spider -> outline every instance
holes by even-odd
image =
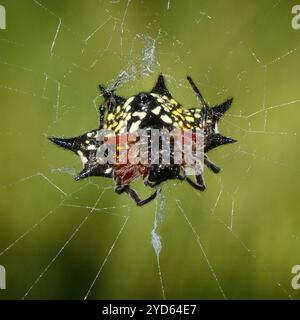
[[[195,181],[185,174],[184,164],[157,164],[143,165],[139,163],[135,164],[113,164],[105,163],[100,164],[97,160],[97,152],[99,145],[97,138],[99,130],[106,129],[112,130],[117,137],[125,132],[133,132],[140,129],[164,129],[171,130],[176,127],[181,129],[202,130],[204,135],[204,165],[214,173],[218,173],[221,169],[208,158],[206,153],[211,150],[222,145],[237,142],[232,138],[223,136],[218,131],[218,121],[231,106],[233,98],[228,99],[224,102],[213,107],[209,106],[190,76],[186,77],[201,104],[200,108],[183,109],[182,105],[175,100],[166,87],[164,76],[160,74],[154,88],[149,92],[142,92],[127,99],[115,94],[117,83],[109,90],[100,85],[99,88],[104,100],[99,109],[100,119],[98,128],[76,137],[68,138],[49,137],[48,139],[59,146],[72,151],[79,155],[83,164],[83,169],[74,179],[79,180],[92,176],[112,178],[115,183],[115,192],[119,194],[126,193],[131,197],[138,206],[145,205],[156,197],[160,190],[156,187],[166,180],[175,179],[184,180],[197,190],[204,191],[206,187],[202,174],[195,174]],[[142,200],[130,185],[137,177],[142,177],[145,185],[157,190],[147,198]]]

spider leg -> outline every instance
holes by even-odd
[[[188,183],[193,187],[198,190],[203,191],[206,189],[205,184],[203,178],[201,174],[195,175],[196,179],[196,182],[194,182],[191,178],[187,177],[185,172],[183,170],[183,173],[178,175],[178,177],[177,178],[182,181],[187,180]]]
[[[211,161],[205,156],[204,160],[204,164],[213,172],[215,173],[219,173],[221,170],[221,168],[219,167]]]
[[[116,193],[121,194],[127,190],[125,189],[129,186],[127,185],[122,185],[122,183],[121,178],[117,176],[116,178],[115,176],[115,184],[116,182],[115,191]]]
[[[99,89],[102,96],[104,97],[105,101],[100,107],[99,109],[100,117],[100,126],[101,124],[101,120],[103,123],[106,110],[108,110],[108,112],[113,112],[113,111],[117,105],[117,101],[116,100],[117,96],[115,95],[113,90],[109,90],[104,87],[100,85],[99,84]]]
[[[196,95],[199,99],[201,103],[204,108],[209,108],[209,106],[199,90],[194,82],[190,76],[187,76],[187,79],[192,87],[192,88],[196,94]]]
[[[178,177],[177,175],[178,180],[183,181],[187,178],[185,177],[187,176],[179,174]]]
[[[148,203],[154,199],[159,194],[160,190],[160,189],[155,191],[154,193],[147,198],[143,200],[140,199],[138,195],[135,191],[134,189],[130,188],[129,184],[125,191],[128,193],[131,198],[135,201],[136,205],[141,206],[142,206]]]
[[[196,182],[195,182],[191,179],[188,177],[186,179],[189,184],[193,187],[198,190],[203,191],[206,189],[204,181],[202,175],[200,174],[201,175],[196,175]]]
[[[187,176],[186,178],[186,174],[183,168],[182,167],[177,177],[178,180],[182,181],[186,180]]]
[[[110,112],[113,112],[116,106],[119,104],[121,105],[125,103],[126,99],[122,97],[115,94],[114,92],[118,85],[119,85],[120,81],[117,81],[110,90],[101,85],[99,85],[99,89],[102,96],[104,97],[105,101],[100,107],[99,109],[100,117],[100,130],[101,128],[101,124],[103,127],[104,123],[104,119],[107,109],[109,113]]]
[[[120,177],[117,177],[116,180],[116,185],[115,192],[119,194],[126,192],[134,201],[138,206],[142,206],[153,200],[159,194],[160,190],[161,189],[156,190],[154,193],[147,198],[143,200],[140,199],[140,198],[134,189],[133,189],[128,185],[121,185],[121,181]]]

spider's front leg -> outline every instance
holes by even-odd
[[[140,199],[138,195],[135,191],[134,189],[130,188],[129,184],[128,186],[129,187],[125,190],[134,201],[135,201],[136,205],[141,206],[142,206],[148,203],[156,198],[156,197],[160,191],[160,189],[155,191],[154,193],[147,198],[143,200]]]
[[[207,156],[205,156],[204,159],[204,163],[211,171],[215,173],[219,173],[221,170],[221,168],[219,167],[207,158]]]
[[[192,87],[193,90],[200,101],[203,108],[204,108],[208,109],[209,107],[208,103],[206,101],[202,95],[200,91],[190,76],[187,76],[187,79]]]
[[[126,192],[134,201],[138,206],[142,206],[146,204],[155,199],[155,197],[159,194],[160,190],[160,189],[157,190],[151,195],[147,198],[143,200],[141,200],[135,190],[130,187],[130,185],[122,185],[121,183],[121,179],[122,178],[118,177],[115,179],[116,183],[115,192],[119,194],[121,194],[124,192]]]
[[[113,92],[106,89],[103,86],[99,85],[100,92],[103,97],[105,98],[105,102],[100,105],[99,110],[99,129],[103,129],[105,124],[105,118],[107,111],[113,111],[117,104]]]
[[[99,108],[99,119],[100,117],[99,125],[99,129],[103,129],[103,128],[105,124],[105,117],[108,112],[114,112],[114,111],[118,104],[120,105],[124,104],[126,100],[122,97],[115,95],[114,92],[115,89],[118,84],[118,81],[113,87],[112,89],[107,89],[103,86],[99,84],[99,89],[101,94],[105,100],[104,103],[101,104]]]
[[[193,187],[198,190],[203,191],[206,189],[205,184],[203,178],[201,174],[195,176],[196,178],[196,182],[195,182],[191,179],[188,177],[186,177],[187,182]]]

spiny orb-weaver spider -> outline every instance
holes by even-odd
[[[236,140],[219,134],[217,123],[224,114],[231,106],[233,99],[231,98],[216,106],[210,107],[191,78],[187,78],[201,104],[201,108],[183,109],[182,105],[173,99],[165,84],[164,76],[160,74],[154,88],[149,92],[143,92],[126,99],[115,94],[116,84],[110,91],[99,85],[104,101],[99,107],[100,119],[99,128],[74,138],[64,138],[48,137],[52,142],[79,155],[82,161],[84,168],[75,179],[79,180],[92,176],[98,176],[112,178],[115,182],[115,191],[119,194],[126,192],[135,202],[139,207],[154,199],[160,190],[158,189],[148,198],[141,200],[135,191],[129,184],[139,177],[143,178],[145,185],[153,188],[165,181],[171,179],[185,180],[193,187],[201,191],[206,190],[202,174],[195,174],[195,181],[186,175],[184,164],[152,164],[148,165],[136,164],[117,164],[104,163],[100,164],[97,160],[97,151],[99,144],[97,137],[99,130],[106,129],[113,130],[116,136],[125,131],[130,132],[141,129],[166,129],[170,131],[175,127],[183,129],[197,130],[202,129],[204,137],[204,163],[213,173],[218,173],[221,169],[207,158],[206,152],[222,145],[236,142]]]

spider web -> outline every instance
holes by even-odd
[[[247,7],[238,1],[219,2],[203,1],[161,1],[157,3],[142,1],[64,1],[27,0],[21,1],[2,1],[8,13],[7,30],[0,33],[0,95],[3,102],[0,135],[2,140],[0,262],[7,269],[7,289],[0,292],[1,298],[28,299],[42,298],[69,299],[131,299],[154,298],[171,299],[300,298],[299,293],[291,288],[291,267],[300,262],[299,245],[300,234],[297,195],[299,180],[297,137],[300,102],[298,82],[300,50],[299,33],[291,28],[291,3],[275,0],[256,1]],[[47,142],[46,136],[74,136],[97,127],[98,107],[102,99],[96,90],[99,83],[111,86],[118,78],[122,80],[117,92],[126,97],[150,88],[161,70],[165,74],[170,92],[187,107],[195,106],[197,102],[184,76],[191,75],[212,106],[234,95],[233,107],[220,124],[221,132],[238,139],[238,143],[211,152],[210,158],[224,169],[218,176],[205,171],[207,189],[203,194],[180,182],[167,182],[156,202],[138,209],[127,196],[116,196],[111,180],[93,178],[75,183],[72,178],[80,169],[79,159]],[[140,183],[136,190],[142,195],[147,193]]]

